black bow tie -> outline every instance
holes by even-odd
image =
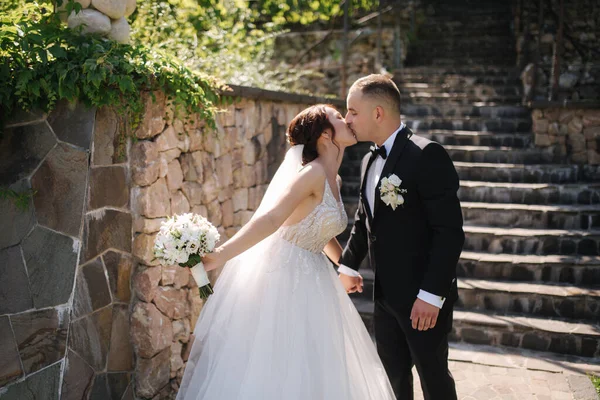
[[[370,149],[371,152],[374,157],[378,156],[377,155],[381,156],[384,161],[387,157],[387,152],[385,146],[380,147],[378,148],[375,146],[371,146]]]

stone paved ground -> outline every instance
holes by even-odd
[[[457,384],[457,390],[460,400],[598,400],[599,398],[589,378],[584,371],[600,374],[600,364],[594,365],[587,365],[566,362],[559,359],[547,358],[537,353],[528,352],[500,353],[491,348],[454,345],[450,353],[450,368]],[[423,400],[418,375],[415,370],[415,400]]]

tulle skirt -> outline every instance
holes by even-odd
[[[214,288],[215,292],[206,303],[194,330],[195,338],[178,395],[176,400],[371,400],[395,399],[389,381],[369,335],[357,311],[342,286],[328,259],[322,254],[315,254],[290,243],[275,234],[226,264]]]

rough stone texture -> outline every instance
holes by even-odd
[[[134,238],[133,245],[133,252],[134,256],[141,260],[144,264],[154,266],[159,265],[159,260],[155,260],[153,251],[154,241],[157,234],[139,234]]]
[[[2,278],[0,282],[0,314],[17,313],[29,309],[33,307],[33,302],[29,287],[29,282],[20,247],[16,246],[0,250],[0,275]]]
[[[128,371],[132,370],[134,366],[133,353],[133,347],[130,338],[131,331],[129,317],[129,309],[128,305],[115,305],[113,308],[113,314],[111,338],[107,369],[109,371]]]
[[[172,160],[168,165],[168,172],[166,177],[167,183],[168,188],[171,192],[176,191],[182,187],[183,181],[183,175],[182,170],[180,164],[178,160]]]
[[[139,359],[136,371],[136,395],[147,398],[151,398],[158,393],[161,388],[168,384],[170,376],[170,346],[151,359],[143,358]]]
[[[131,337],[136,350],[139,356],[146,358],[150,358],[162,350],[170,346],[173,337],[172,326],[168,318],[159,311],[154,304],[142,302],[138,302],[134,307],[131,317]]]
[[[129,191],[127,179],[127,169],[123,166],[112,166],[108,167],[91,168],[90,179],[89,209],[95,209],[105,207],[127,208],[129,201]]]
[[[30,374],[54,363],[62,358],[66,349],[67,331],[69,320],[69,315],[65,310],[53,309],[45,309],[47,310],[33,311],[11,316],[12,327],[14,332],[24,370],[26,374]]]
[[[3,400],[40,400],[39,394],[43,393],[43,400],[59,400],[59,395],[61,368],[61,363],[57,363],[29,377],[25,380],[16,384],[9,386],[6,391],[2,396]]]
[[[133,144],[131,151],[131,170],[133,182],[140,186],[147,186],[153,183],[158,179],[160,168],[160,161],[157,143],[149,141],[141,141]]]
[[[131,15],[134,12],[136,8],[136,0],[126,0],[126,4],[125,15],[127,17]]]
[[[126,8],[126,2],[121,0],[92,0],[92,6],[96,9],[109,17],[114,20],[122,18],[125,14]]]
[[[112,251],[109,251],[102,256],[109,280],[110,287],[114,301],[118,301],[126,303],[130,303],[131,295],[130,284],[132,269],[132,258],[129,254]]]
[[[170,197],[169,191],[165,179],[161,178],[151,185],[144,188],[137,188],[134,194],[135,209],[142,215],[148,218],[157,218],[170,216],[171,212],[169,199]],[[184,187],[184,194],[185,192],[185,185]]]
[[[24,210],[20,208],[10,199],[0,199],[0,226],[2,226],[3,231],[0,237],[0,249],[13,246],[19,243],[32,228],[35,223],[35,209],[31,198],[27,203],[27,209]],[[30,183],[26,180],[22,180],[8,187],[18,192],[27,191],[31,189]]]
[[[159,286],[153,300],[157,308],[164,314],[171,319],[180,319],[189,315],[190,310],[187,301],[187,291],[183,289],[177,289],[170,287],[165,287]]]
[[[549,136],[535,128],[535,144],[539,147],[557,147],[559,154],[567,155],[567,160],[577,164],[588,164],[597,165],[600,159],[600,154],[596,144],[595,138],[600,128],[600,110],[580,110],[574,109],[564,110],[554,108],[544,110],[543,115],[548,119],[541,119],[542,112],[532,112],[534,127],[538,127],[550,123],[548,131],[551,135],[568,135],[567,139],[563,141],[557,141],[560,137],[553,139],[553,136]]]
[[[2,316],[0,319],[0,386],[3,386],[17,379],[23,375],[18,349],[8,316]],[[185,327],[183,326],[178,331],[180,336],[181,335]]]
[[[113,314],[112,309],[114,307],[109,306],[99,310],[92,314],[72,322],[69,334],[69,346],[78,354],[97,372],[105,369],[111,338]]]
[[[22,247],[30,283],[30,288],[33,299],[34,307],[40,308],[58,305],[66,303],[69,299],[72,289],[77,260],[78,243],[71,238],[38,226],[32,232],[23,242]]]
[[[151,302],[156,294],[156,290],[160,281],[162,276],[161,269],[163,267],[153,267],[147,268],[142,266],[138,266],[138,269],[133,278],[133,287],[136,294],[140,299],[146,302]]]
[[[106,106],[98,109],[96,113],[96,120],[94,128],[94,146],[92,160],[92,164],[95,166],[110,165],[125,161],[126,157],[124,138],[118,131],[119,120],[114,110]]]
[[[81,218],[83,211],[87,170],[87,155],[84,151],[75,149],[65,144],[60,144],[53,149],[31,179],[32,187],[37,193],[33,198],[39,223],[47,227],[74,237],[78,236],[81,223]]]
[[[85,220],[84,235],[84,257],[83,262],[92,258],[110,248],[112,248],[126,252],[131,252],[131,235],[132,219],[131,214],[114,210],[106,209],[86,214]]]
[[[90,9],[85,9],[78,13],[74,11],[67,17],[68,28],[75,29],[82,26],[81,31],[82,34],[99,34],[104,35],[110,32],[111,26],[110,18],[96,10]]]
[[[111,28],[109,33],[107,37],[112,40],[114,40],[120,43],[129,43],[130,31],[130,26],[127,20],[123,17],[119,18],[119,19],[111,21]]]
[[[30,175],[56,144],[56,139],[46,121],[32,125],[18,126],[6,129],[0,139],[0,185],[9,185]]]
[[[135,133],[136,137],[140,139],[144,139],[153,137],[159,134],[163,131],[165,124],[165,96],[163,92],[157,91],[159,92],[148,93],[144,93],[145,101],[145,112],[141,122]]]
[[[186,197],[181,190],[171,195],[171,211],[173,215],[178,215],[190,212],[190,205]]]
[[[73,302],[73,317],[76,318],[86,315],[111,303],[111,296],[106,278],[104,266],[100,256],[92,261],[80,267],[77,275],[75,292]]]
[[[58,103],[56,107],[48,117],[48,123],[52,128],[57,137],[61,140],[82,148],[86,150],[90,149],[91,142],[93,135],[93,131],[96,112],[95,108],[89,109],[81,103],[73,103],[63,100]],[[97,11],[91,10],[83,10],[75,19],[79,18],[83,15],[81,18],[87,18],[86,15],[97,14]],[[90,29],[96,25],[91,25],[84,29]]]
[[[84,360],[71,350],[68,350],[65,365],[65,371],[63,380],[61,394],[62,392],[61,400],[77,400],[84,399],[90,393],[92,382],[94,375],[94,371]]]
[[[138,217],[134,220],[134,224],[133,228],[135,232],[146,233],[150,234],[151,233],[155,233],[159,231],[162,223],[167,221],[167,218],[145,219],[147,218]]]

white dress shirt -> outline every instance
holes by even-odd
[[[367,172],[367,176],[365,184],[365,192],[366,200],[371,211],[371,215],[374,215],[375,196],[376,186],[380,179],[385,163],[389,158],[392,148],[398,133],[406,126],[402,122],[400,126],[383,144],[385,148],[388,156],[385,160],[379,156],[373,161]],[[446,299],[428,292],[421,289],[416,297],[441,309]],[[339,265],[338,272],[346,275],[355,277],[359,275],[358,272],[342,264]]]

